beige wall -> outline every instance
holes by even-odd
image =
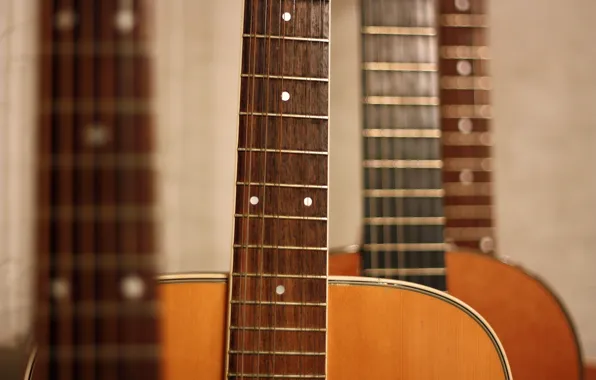
[[[596,56],[589,48],[596,25],[587,18],[595,13],[596,4],[588,0],[557,2],[553,0],[492,1],[493,72],[495,79],[495,156],[498,228],[501,251],[544,277],[565,300],[579,328],[584,349],[589,356],[596,356],[596,278],[594,274],[596,266],[596,212],[596,182],[588,165],[596,160],[596,108],[591,103],[596,97],[596,73],[592,70]],[[162,179],[161,186],[166,226],[164,230],[165,270],[169,272],[203,270],[228,271],[231,250],[235,145],[239,78],[241,1],[237,0],[169,0],[158,2],[158,76]],[[358,0],[334,0],[332,16],[331,105],[331,183],[330,246],[356,244],[359,240],[360,198],[359,81]],[[6,62],[11,62],[11,74],[29,69],[0,54],[0,95],[1,149],[0,182],[12,184],[0,187],[0,217],[4,227],[19,214],[7,200],[28,184],[13,184],[22,153],[7,154],[6,135],[24,145],[28,139],[12,132],[22,123],[24,105],[15,106],[12,114],[7,111],[6,102],[27,104],[27,97],[18,88],[24,83],[28,89],[27,75],[12,77],[7,93]],[[0,231],[0,264],[0,293],[9,295],[0,312],[0,326],[9,319],[16,330],[22,313],[19,305],[20,283],[3,279],[18,279],[28,265],[24,233],[9,239],[9,230],[3,227]],[[12,4],[11,23],[28,12],[14,10],[27,5],[23,0],[0,0],[0,20],[3,8]],[[18,56],[18,45],[26,40],[26,34],[12,34],[14,39],[9,55]],[[0,41],[0,52],[7,49],[3,37]],[[14,239],[16,246],[6,249],[10,239]],[[17,30],[28,24],[17,22]],[[14,166],[8,166],[9,157]]]

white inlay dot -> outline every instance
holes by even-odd
[[[463,118],[458,120],[458,128],[462,134],[470,134],[473,128],[473,125],[471,120],[467,118]]]
[[[466,11],[470,9],[470,1],[468,0],[455,0],[454,5],[455,3],[456,8],[461,11]]]
[[[141,278],[135,275],[131,275],[124,278],[121,283],[121,289],[122,293],[126,298],[131,299],[137,299],[141,298],[144,292],[144,284]]]
[[[460,182],[461,182],[466,185],[467,185],[471,184],[474,180],[474,176],[472,171],[468,169],[465,169],[461,171],[459,176]]]
[[[306,197],[303,202],[306,207],[310,207],[312,204],[313,203],[312,198],[308,197]]]
[[[486,132],[481,134],[479,139],[481,143],[482,144],[487,146],[491,145],[492,141],[491,140],[491,135],[488,133]]]
[[[72,29],[75,23],[75,15],[71,10],[67,9],[68,10],[62,10],[57,13],[55,17],[55,21],[56,25],[59,30],[67,30]]]
[[[117,13],[115,21],[117,29],[122,32],[129,32],[133,29],[135,21],[134,14],[131,10],[124,10]]]
[[[290,21],[292,16],[291,15],[289,12],[285,12],[284,14],[283,12],[282,19],[287,22],[288,21]]]
[[[86,128],[85,133],[85,140],[89,145],[96,146],[104,145],[108,139],[108,135],[107,131],[103,125],[99,124],[92,124]]]
[[[463,76],[467,76],[471,74],[472,72],[472,66],[470,62],[465,60],[461,60],[457,62],[456,68],[458,73]]]
[[[281,97],[283,101],[288,101],[290,98],[290,94],[288,92],[284,91],[284,93],[283,91]]]
[[[278,285],[276,288],[276,294],[281,295],[285,293],[285,287],[282,285]]]
[[[256,205],[260,202],[259,201],[258,197],[254,196],[252,196],[249,201],[252,205]]]
[[[486,253],[490,252],[494,250],[494,242],[492,238],[487,236],[481,239],[479,245],[482,252]]]
[[[69,286],[67,282],[65,280],[61,279],[56,279],[52,282],[51,286],[51,290],[52,296],[56,299],[62,299],[68,296],[69,292]]]

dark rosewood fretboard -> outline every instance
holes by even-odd
[[[488,253],[494,253],[493,209],[491,196],[492,192],[491,143],[490,129],[491,113],[489,94],[491,84],[488,67],[486,0],[440,0],[440,31],[439,35],[440,49],[441,116],[443,152],[445,162],[444,173],[446,227],[445,232],[446,241],[455,247],[464,247]]]
[[[150,380],[159,378],[159,360],[154,262],[155,249],[153,209],[154,204],[152,156],[154,142],[149,105],[151,74],[147,46],[149,42],[147,1],[142,0],[39,0],[41,16],[40,71],[41,77],[38,136],[37,257],[37,282],[36,337],[38,352],[33,378],[40,380],[93,380],[97,379]]]
[[[325,378],[326,367],[327,243],[328,120],[329,0],[246,0],[243,30],[242,69],[240,106],[233,270],[231,282],[230,317],[227,375],[229,379]]]

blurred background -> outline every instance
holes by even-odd
[[[498,253],[538,275],[559,295],[576,326],[584,356],[596,362],[596,176],[592,165],[596,164],[596,53],[594,47],[596,2],[588,0],[497,0],[489,2],[493,119],[494,214],[496,222]],[[213,271],[228,272],[230,263],[236,150],[242,1],[236,0],[156,0],[156,42],[160,180],[163,223],[163,272]],[[35,96],[36,0],[0,0],[0,346],[5,347],[1,362],[25,340],[30,330],[32,265],[33,117],[32,100]],[[361,198],[360,19],[359,0],[333,0],[332,5],[331,70],[330,247],[360,244]]]

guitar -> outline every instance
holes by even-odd
[[[89,0],[81,1],[65,0],[37,2],[40,10],[40,81],[37,170],[37,206],[36,237],[37,247],[35,337],[37,349],[31,358],[25,378],[34,380],[161,379],[161,359],[159,327],[159,307],[155,277],[156,251],[152,155],[154,142],[150,109],[150,62],[147,49],[149,10],[145,1]]]
[[[487,25],[484,1],[440,0],[437,8],[434,1],[414,0],[363,1],[365,120],[363,129],[364,151],[364,199],[365,211],[363,244],[360,255],[357,247],[335,249],[330,260],[330,274],[373,276],[411,281],[444,290],[473,307],[494,327],[506,350],[515,379],[582,379],[582,357],[573,325],[562,304],[544,282],[520,267],[508,264],[494,256],[494,231],[492,217],[490,146],[489,57],[486,45]],[[370,30],[384,32],[378,25],[404,25],[403,34],[412,34],[382,45],[373,45]],[[400,23],[400,18],[385,10],[409,4],[409,12],[402,13],[403,20],[417,20],[424,16],[435,20],[422,26]],[[438,58],[415,66],[405,54],[409,52],[431,51],[438,48]],[[396,51],[403,52],[401,56],[390,55]],[[445,254],[445,238],[449,244]],[[373,20],[371,14],[380,17]]]
[[[512,379],[506,357],[495,334],[479,314],[452,296],[431,288],[401,281],[367,278],[340,278],[328,276],[327,253],[329,98],[329,0],[245,0],[244,10],[233,255],[231,271],[226,274],[177,274],[160,276],[164,315],[163,333],[165,377],[169,379],[256,379],[292,378],[345,380],[393,378],[406,379]]]

